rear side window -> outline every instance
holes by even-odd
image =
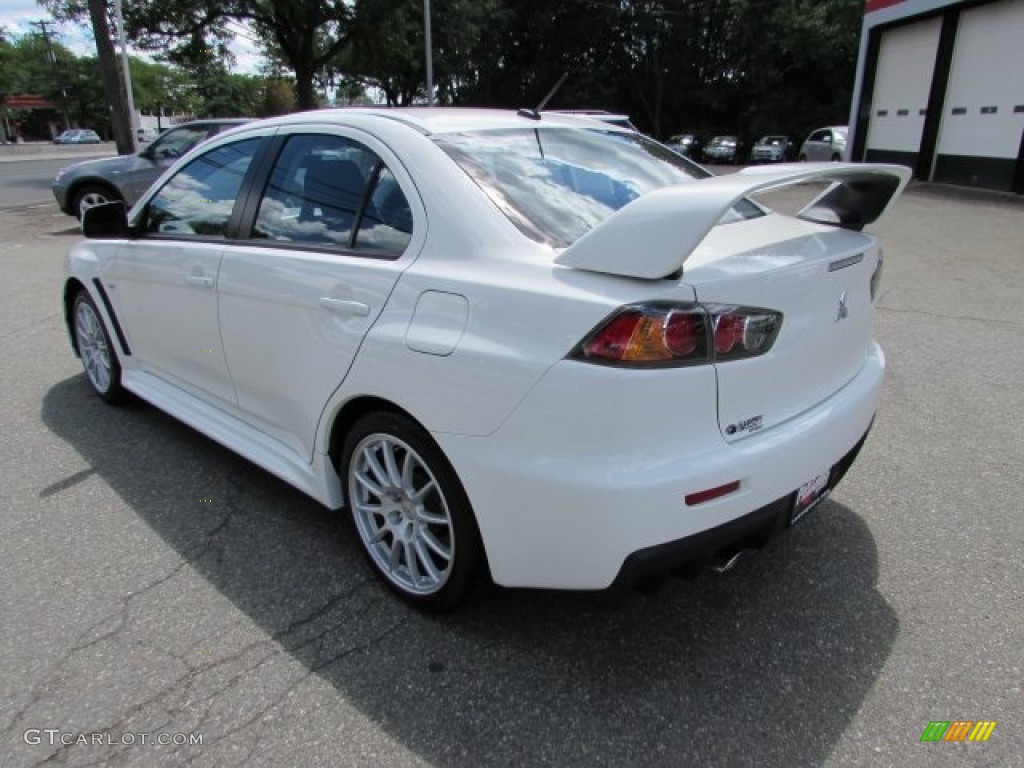
[[[372,255],[399,256],[408,244],[412,230],[412,217],[408,202],[393,175],[374,152],[353,141],[331,135],[299,135],[290,138],[279,156],[261,200],[252,234],[254,238],[312,246],[362,251]]]
[[[636,133],[587,129],[539,126],[535,127],[436,135],[434,140],[477,184],[499,208],[526,236],[554,247],[566,247],[639,196],[664,187],[689,184],[708,176],[708,172],[671,150]],[[761,215],[760,209],[747,201],[741,201],[726,218],[731,220]]]
[[[223,237],[246,172],[261,142],[260,138],[252,138],[219,147],[198,157],[172,176],[146,206],[145,229],[148,233],[179,236]]]

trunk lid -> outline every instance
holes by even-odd
[[[717,363],[719,423],[727,441],[739,440],[785,421],[818,404],[848,383],[863,366],[871,340],[872,302],[869,283],[878,261],[878,245],[875,237],[847,230],[829,228],[770,213],[763,218],[717,227],[691,255],[681,282],[693,288],[700,303],[755,307],[782,312],[783,318],[778,338],[767,354],[748,359]]]

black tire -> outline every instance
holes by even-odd
[[[803,163],[808,161],[807,160],[807,156],[805,154],[801,154],[799,157],[799,162]]]
[[[834,153],[831,158],[832,162],[839,162],[841,159],[840,155],[836,153]]]
[[[471,505],[458,477],[436,443],[422,427],[403,415],[379,411],[358,419],[343,443],[339,468],[351,520],[365,555],[388,587],[413,606],[430,613],[449,612],[458,606],[480,582],[484,569],[483,547]]]
[[[106,202],[121,200],[120,196],[116,194],[106,187],[96,184],[87,184],[75,191],[71,204],[71,208],[77,219],[81,222],[85,209]]]
[[[120,404],[126,400],[127,394],[121,384],[121,369],[117,355],[96,305],[85,290],[81,290],[75,297],[72,307],[71,323],[77,349],[90,385],[94,392],[105,402],[112,405]]]

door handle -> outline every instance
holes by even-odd
[[[369,305],[358,301],[338,299],[329,297],[321,297],[319,300],[320,306],[332,312],[360,317],[365,317],[369,315],[370,309]]]
[[[208,289],[213,287],[215,282],[214,278],[200,275],[188,275],[186,278],[186,282],[190,285],[194,287]]]

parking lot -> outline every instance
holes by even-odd
[[[1024,756],[1024,586],[1021,481],[1024,476],[1024,318],[1024,200],[996,195],[914,185],[879,226],[887,256],[876,331],[890,361],[882,407],[861,458],[835,493],[799,526],[723,575],[708,573],[611,607],[577,595],[493,589],[453,616],[428,618],[404,606],[378,585],[342,517],[140,401],[114,410],[93,396],[67,343],[59,302],[62,258],[79,231],[53,204],[0,212],[5,291],[0,351],[4,360],[0,544],[0,765],[393,766],[1011,766]],[[923,730],[933,720],[997,721],[987,743],[920,743]],[[799,189],[777,199],[791,207]],[[168,734],[170,745],[142,744]]]

